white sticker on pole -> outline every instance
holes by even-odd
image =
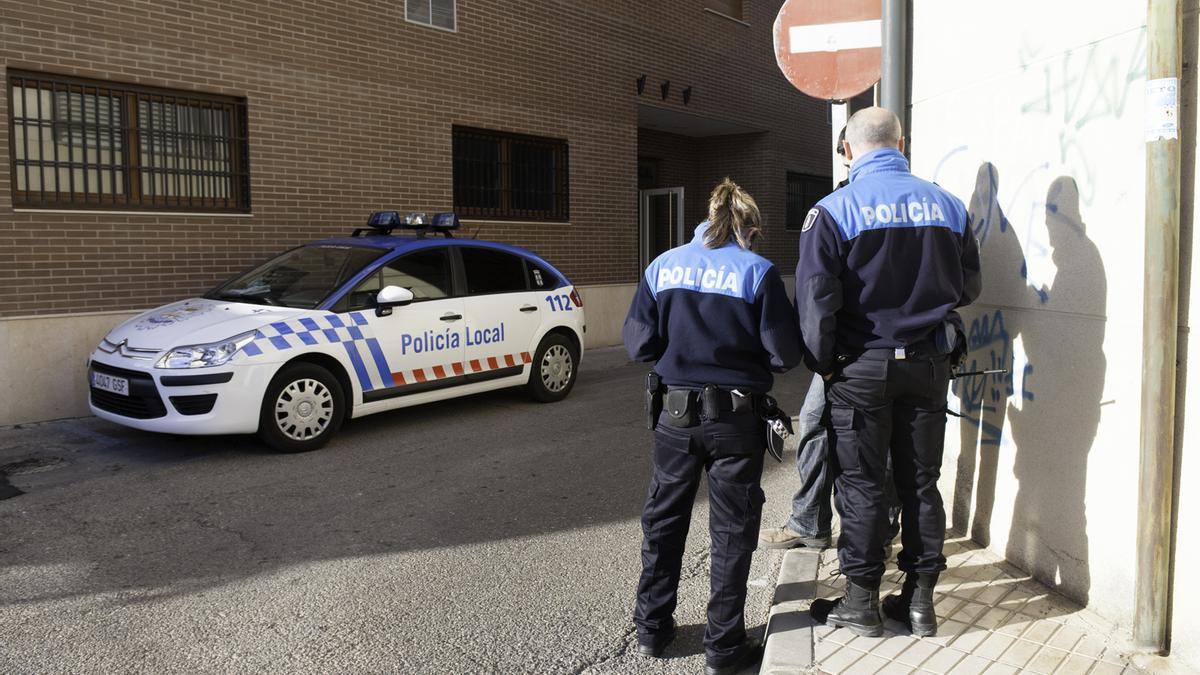
[[[795,26],[789,27],[789,49],[791,54],[818,52],[833,52],[853,49],[882,47],[882,23],[880,19],[863,21]]]
[[[1178,103],[1179,82],[1178,78],[1160,78],[1146,81],[1146,125],[1145,130],[1146,142],[1179,138]]]

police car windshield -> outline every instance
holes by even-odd
[[[308,246],[291,250],[210,291],[208,298],[305,309],[314,309],[356,274],[387,251],[378,249],[338,246]]]

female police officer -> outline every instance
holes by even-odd
[[[643,515],[642,571],[638,587],[635,615],[640,653],[658,658],[675,633],[673,614],[692,505],[702,471],[707,470],[710,499],[711,583],[705,638],[707,673],[732,673],[756,659],[760,644],[746,640],[744,614],[747,580],[765,496],[759,486],[767,431],[759,412],[776,372],[785,372],[801,360],[797,324],[782,281],[772,262],[748,250],[760,231],[760,213],[752,197],[727,178],[711,193],[708,220],[697,227],[694,241],[663,253],[650,264],[640,282],[623,329],[625,346],[633,360],[658,362],[649,378],[650,399],[661,401],[661,413],[656,415],[652,476]]]

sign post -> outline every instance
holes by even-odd
[[[830,103],[831,108],[830,112],[832,141],[830,146],[832,154],[832,188],[836,188],[842,181],[848,178],[848,170],[845,165],[843,155],[837,152],[837,143],[841,130],[847,122],[849,114],[849,101],[834,101]]]

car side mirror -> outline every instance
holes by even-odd
[[[378,292],[375,303],[377,316],[386,316],[392,314],[392,308],[409,304],[414,300],[414,295],[411,290],[402,287],[394,286],[386,286]]]

